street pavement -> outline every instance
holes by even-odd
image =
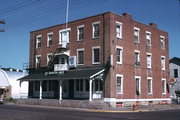
[[[0,120],[180,120],[179,114],[180,112],[180,105],[160,105],[148,107],[141,107],[137,108],[142,110],[141,112],[137,111],[137,110],[133,112],[124,111],[120,111],[119,112],[120,108],[114,109],[98,110],[94,110],[75,108],[67,108],[57,107],[41,106],[37,106],[19,105],[13,104],[9,105],[5,104],[6,105],[0,105]]]

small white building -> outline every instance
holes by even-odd
[[[11,98],[15,99],[20,98],[27,98],[28,94],[28,82],[23,82],[21,84],[19,80],[18,82],[18,79],[23,77],[29,74],[25,71],[20,70],[16,69],[6,68],[0,68],[0,91],[1,97],[7,98]]]
[[[170,87],[171,98],[175,98],[176,96],[175,91],[180,91],[180,58],[175,57],[171,59],[170,59],[169,63],[170,71],[170,76],[171,78],[175,78],[176,82],[175,80],[175,84],[172,84]]]

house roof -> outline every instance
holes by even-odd
[[[21,81],[31,81],[40,80],[38,81],[43,80],[60,80],[75,79],[90,79],[90,77],[95,75],[100,72],[100,73],[104,71],[104,68],[100,67],[96,68],[92,68],[80,69],[71,70],[62,72],[52,71],[54,72],[46,72],[43,74],[30,74],[24,77],[19,79]]]
[[[168,63],[173,63],[179,66],[180,66],[180,58],[176,57],[174,57],[168,61],[170,62]]]

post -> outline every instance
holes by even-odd
[[[89,101],[92,101],[92,79],[90,79],[89,84]]]
[[[59,99],[61,102],[62,98],[62,80],[59,80]]]
[[[22,81],[20,81],[19,86],[19,98],[21,98],[21,87]]]
[[[42,81],[40,81],[40,90],[39,95],[39,99],[42,99]]]

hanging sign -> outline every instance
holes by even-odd
[[[69,68],[75,68],[76,66],[76,56],[70,56],[69,59]]]

